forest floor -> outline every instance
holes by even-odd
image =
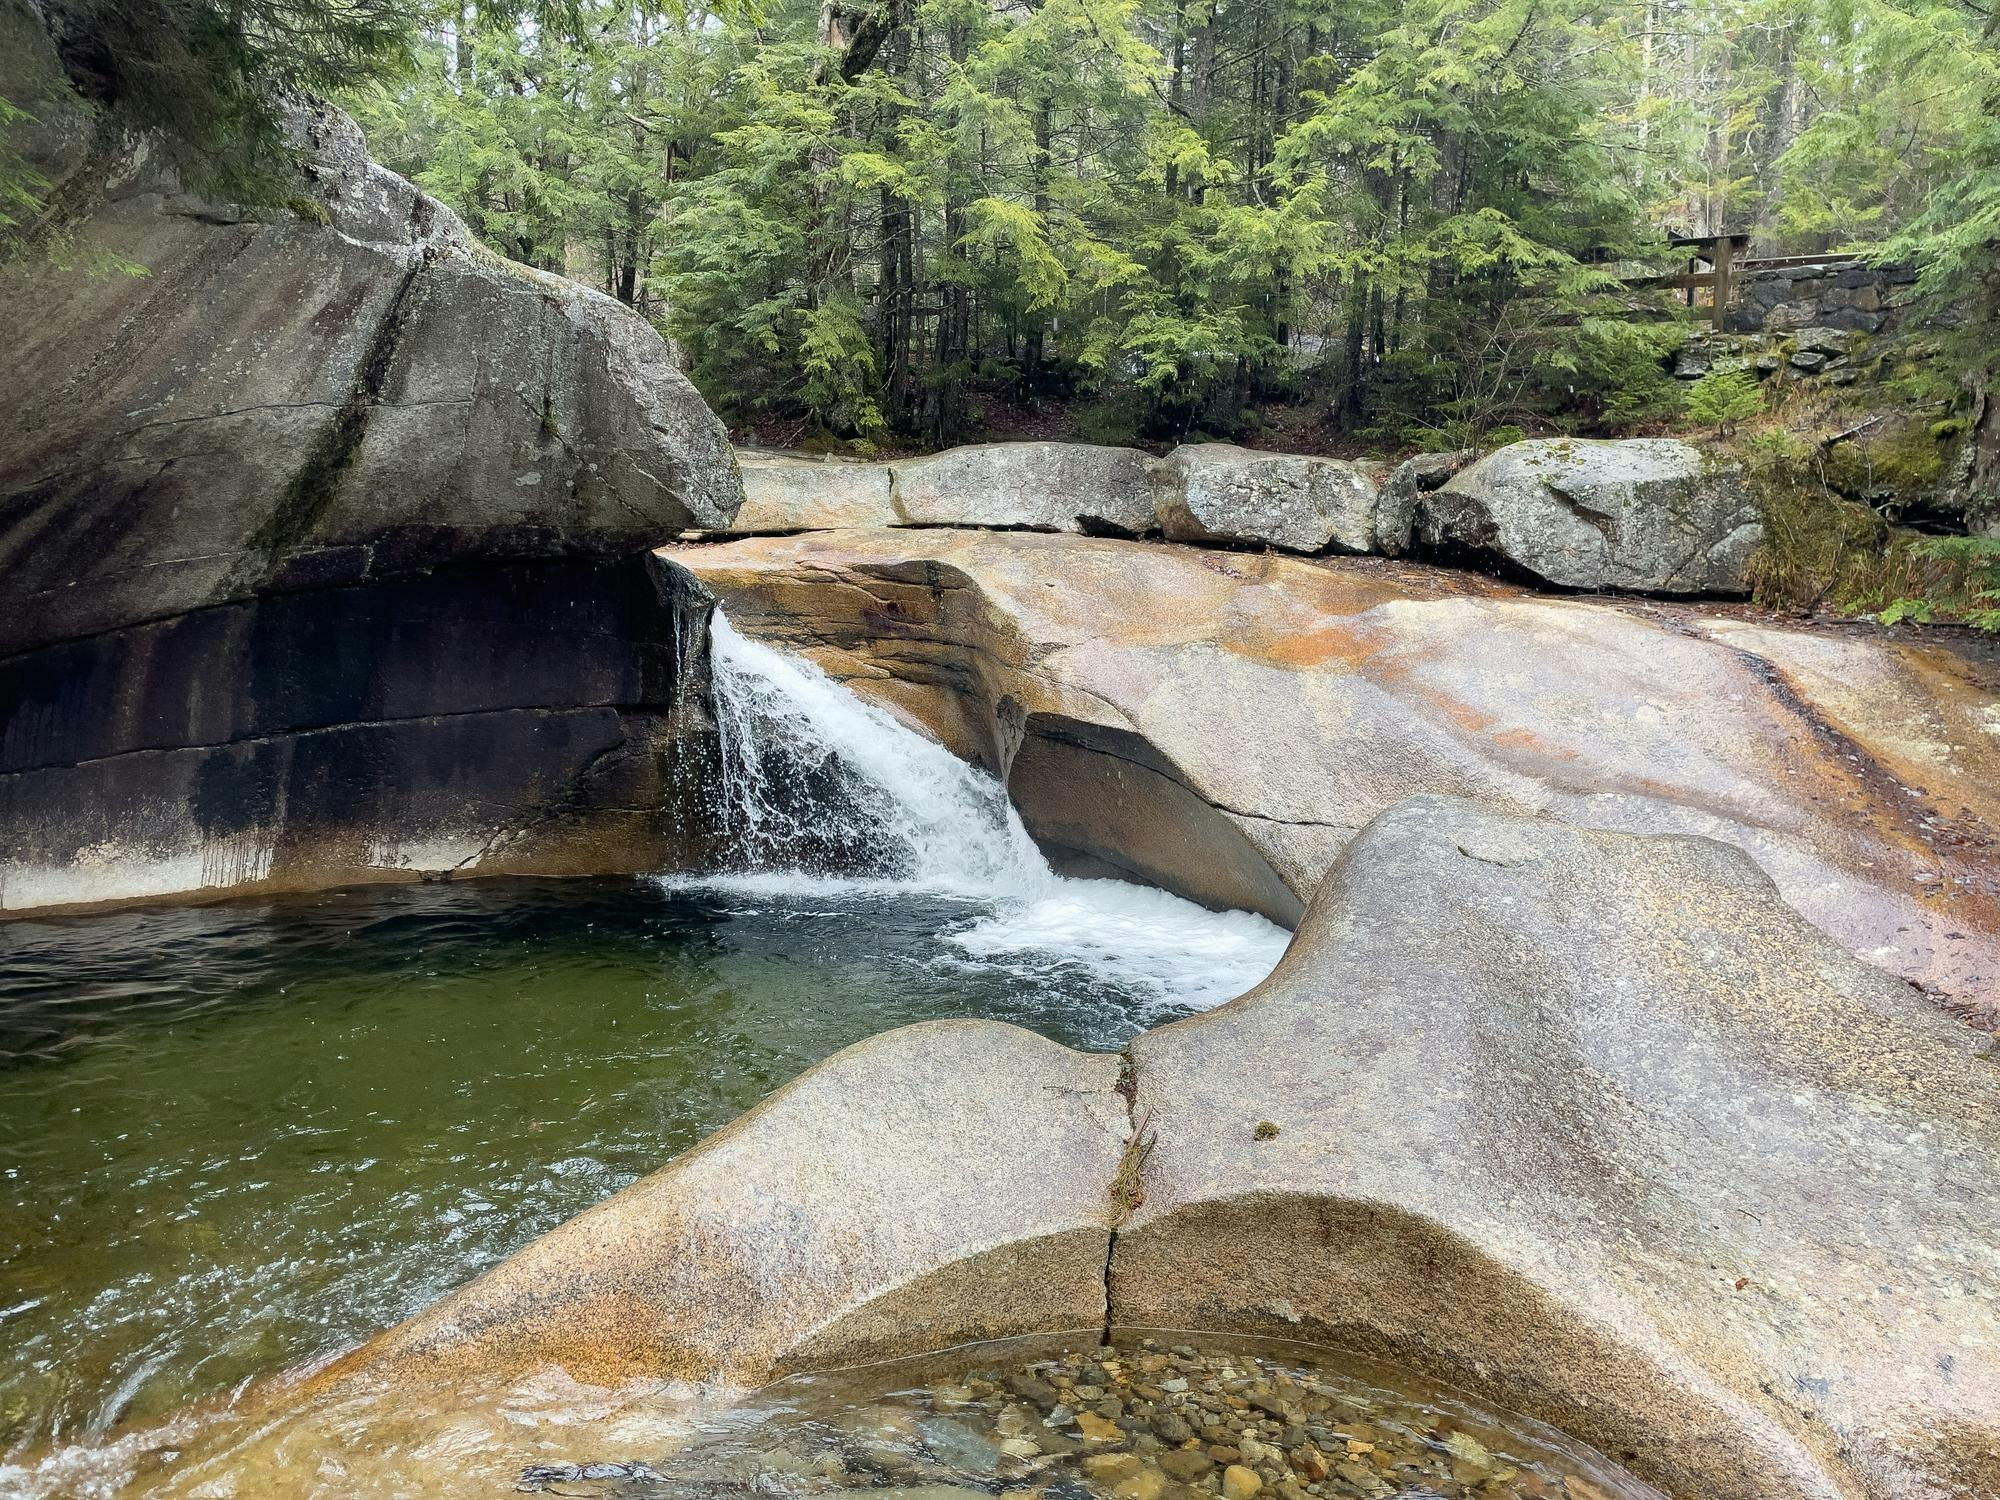
[[[1107,434],[1101,429],[1102,407],[1092,399],[1055,397],[1025,398],[999,383],[973,382],[969,405],[975,422],[960,441],[964,443],[1027,441],[1092,442],[1134,447],[1162,455],[1184,439],[1180,436],[1148,437],[1122,433]],[[1402,457],[1356,435],[1338,432],[1321,402],[1267,403],[1256,408],[1257,426],[1230,440],[1251,449],[1357,459]],[[739,446],[778,451],[846,452],[848,446],[814,435],[807,420],[774,416],[731,424],[731,437]],[[913,438],[890,435],[875,439],[867,456],[886,458],[916,456],[933,448]]]

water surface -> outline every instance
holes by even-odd
[[[1116,888],[1136,916],[1106,950],[1101,920],[1057,907],[1017,933],[1021,909],[902,888],[745,882],[704,890],[644,880],[472,882],[0,925],[0,1460],[155,1420],[190,1400],[348,1344],[422,1307],[515,1247],[668,1160],[825,1055],[893,1025],[955,1015],[1009,1020],[1079,1048],[1115,1048],[1144,1026],[1214,1003],[1262,976],[1283,936],[1252,918],[1175,924],[1161,894]]]

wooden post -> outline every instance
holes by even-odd
[[[1732,237],[1726,234],[1720,234],[1715,237],[1712,288],[1712,310],[1714,331],[1722,333],[1731,289],[1731,265],[1733,253]]]

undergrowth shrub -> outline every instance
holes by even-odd
[[[1987,631],[2000,631],[2000,538],[1969,537],[1926,537],[1912,544],[1910,551],[1925,562],[1942,565],[1931,577],[1927,593],[1895,598],[1879,614],[1884,624],[1895,624],[1906,620],[1928,624],[1947,617]]]
[[[1738,423],[1752,419],[1763,410],[1764,399],[1755,377],[1744,371],[1712,370],[1696,380],[1685,395],[1686,414],[1691,421],[1713,427],[1725,435],[1733,433]]]
[[[1792,612],[1879,613],[1902,601],[1930,601],[1930,618],[1961,618],[1964,604],[1975,603],[1960,580],[1966,565],[1939,553],[1933,544],[1946,540],[1895,527],[1867,505],[1839,495],[1829,482],[1819,444],[1786,431],[1763,431],[1739,445],[1764,522],[1765,540],[1748,565],[1753,600],[1764,607]],[[1919,618],[1912,606],[1898,618]]]

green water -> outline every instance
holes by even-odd
[[[1060,960],[1006,964],[957,956],[940,939],[977,912],[913,895],[737,896],[670,891],[644,880],[405,887],[267,903],[0,925],[0,1462],[50,1444],[95,1443],[116,1425],[150,1422],[190,1400],[346,1345],[424,1305],[518,1245],[664,1162],[824,1055],[890,1026],[965,1014],[1013,1021],[1075,1046],[1106,1048],[1190,1006],[1170,991]]]

